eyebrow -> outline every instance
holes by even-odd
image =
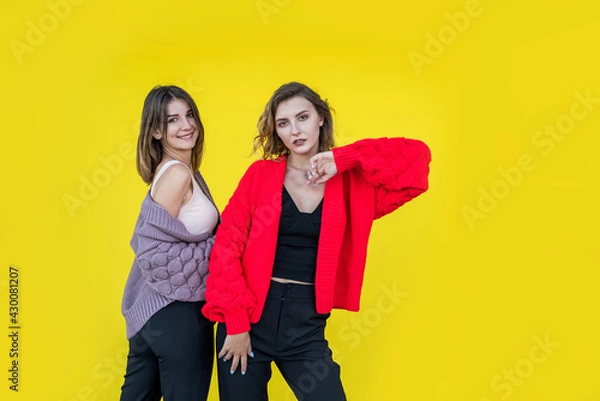
[[[180,114],[170,114],[172,115],[167,115],[167,118],[175,117],[179,115]],[[192,112],[192,111],[191,107],[185,114],[187,114],[191,112]]]
[[[309,110],[303,110],[299,112],[295,115],[296,117],[306,112],[309,112]],[[286,117],[283,117],[276,119],[276,123],[278,121],[287,119]]]

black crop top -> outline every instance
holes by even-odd
[[[320,231],[323,199],[312,213],[306,213],[300,212],[284,185],[282,195],[282,207],[273,273],[273,277],[289,279],[298,281],[314,283],[315,277],[318,246]]]

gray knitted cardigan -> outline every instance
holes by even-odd
[[[148,191],[141,208],[130,244],[135,254],[135,258],[126,284],[122,301],[122,310],[126,323],[127,339],[131,339],[157,311],[175,301],[185,301],[192,302],[204,300],[205,284],[208,268],[209,255],[214,241],[214,233],[190,234],[181,221],[173,217],[163,208],[154,202]],[[206,185],[200,174],[196,171],[195,176],[203,191],[214,205],[214,202]]]

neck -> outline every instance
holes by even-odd
[[[191,151],[187,152],[175,152],[170,150],[166,150],[163,154],[163,160],[177,160],[182,162],[189,166],[191,169]]]
[[[301,155],[290,153],[287,158],[287,162],[288,166],[293,167],[291,168],[306,170],[310,169],[310,158],[315,155]]]

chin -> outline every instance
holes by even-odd
[[[310,152],[310,149],[297,149],[295,150],[290,150],[290,153],[300,155],[305,155]]]

